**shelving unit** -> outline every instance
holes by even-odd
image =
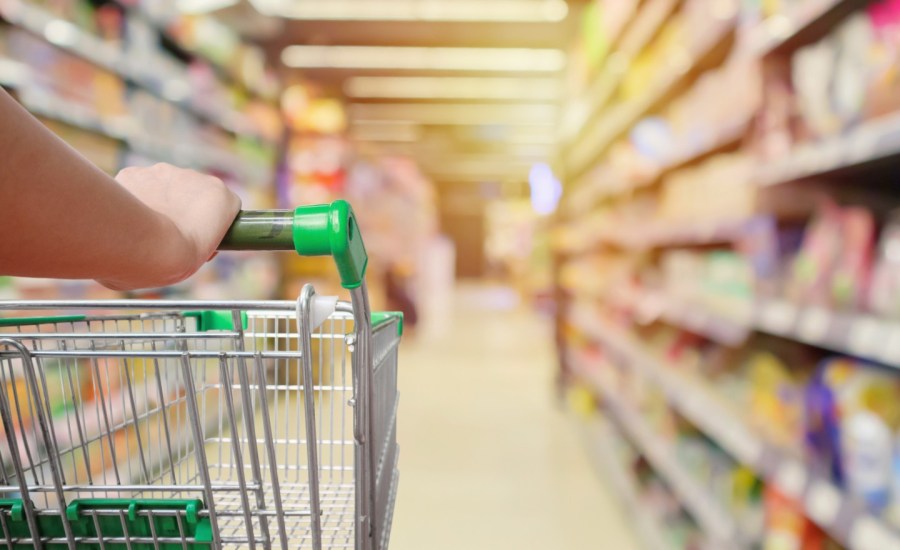
[[[569,207],[565,213],[568,216],[573,217],[586,213],[599,199],[630,192],[650,186],[659,180],[662,176],[698,159],[730,146],[737,144],[746,132],[746,125],[740,125],[735,127],[722,130],[716,138],[706,143],[674,152],[671,156],[671,160],[664,164],[651,176],[633,182],[622,181],[614,185],[601,188],[594,185],[584,184],[576,188],[569,203]]]
[[[854,11],[866,5],[867,0],[811,0],[805,3],[797,3],[790,12],[776,16],[762,22],[752,37],[752,49],[760,56],[774,54],[792,49],[796,45],[824,35],[839,21]]]
[[[152,13],[164,13],[159,5],[111,0],[103,6],[121,12],[119,23],[127,28],[117,40],[101,35],[99,23],[78,25],[39,2],[23,0],[0,0],[0,84],[9,89],[20,103],[94,163],[111,174],[125,166],[164,162],[217,175],[239,194],[246,208],[272,208],[276,201],[275,170],[281,131],[274,126],[281,117],[267,78],[263,90],[245,83],[238,74],[180,40],[179,20],[164,21]],[[271,293],[275,288],[246,288],[262,277],[270,279],[277,268],[278,258],[255,260],[253,266],[236,265],[235,259],[220,258],[206,266],[191,285],[179,285],[165,293],[197,292],[209,297],[235,293],[249,297]],[[94,284],[85,283],[75,289],[71,284],[47,283],[39,287],[14,279],[14,291],[42,297],[107,295]],[[240,40],[240,52],[253,49]]]
[[[803,515],[844,547],[867,550],[900,547],[900,527],[889,513],[870,509],[844,487],[805,464],[800,448],[785,448],[755,431],[753,424],[710,385],[655,354],[652,337],[669,338],[703,357],[707,346],[747,354],[759,352],[760,342],[776,341],[820,360],[825,350],[900,370],[900,320],[874,313],[878,308],[853,296],[858,310],[839,300],[831,286],[826,301],[778,287],[782,271],[757,286],[714,287],[712,259],[739,256],[771,236],[765,231],[792,231],[809,212],[785,207],[791,213],[763,210],[772,204],[758,199],[765,193],[788,202],[808,200],[807,190],[839,196],[838,206],[861,204],[878,214],[874,223],[885,221],[889,206],[855,201],[859,178],[870,178],[874,197],[887,197],[894,174],[887,171],[900,163],[900,112],[875,109],[841,122],[842,131],[786,126],[766,143],[768,102],[776,102],[769,88],[754,104],[754,114],[738,123],[697,130],[681,147],[677,139],[708,121],[685,125],[684,105],[698,109],[683,96],[709,98],[708,86],[693,96],[691,90],[725,58],[724,67],[748,62],[760,68],[760,86],[796,77],[791,68],[796,51],[830,37],[851,16],[860,22],[867,0],[810,0],[792,3],[790,10],[756,21],[744,13],[719,32],[710,32],[705,47],[677,68],[657,62],[656,73],[639,96],[615,102],[617,88],[627,79],[623,69],[603,88],[592,85],[596,110],[562,151],[559,164],[567,181],[553,237],[557,268],[557,339],[560,347],[561,379],[587,384],[598,395],[615,428],[640,449],[651,465],[668,483],[712,539],[726,540],[724,532],[712,530],[713,513],[680,477],[672,455],[619,390],[615,380],[604,379],[605,361],[662,389],[669,406],[740,464],[752,470],[764,484],[798,503]],[[722,214],[711,208],[699,211],[706,216],[684,214],[698,209],[666,210],[679,199],[686,204],[684,180],[705,177],[692,189],[695,202],[716,192],[709,174],[734,159],[742,161],[740,183],[756,197],[756,208],[735,208]],[[606,310],[637,325],[633,334],[599,313]],[[742,530],[720,508],[716,522],[729,527],[732,539]],[[699,273],[700,266],[707,270],[695,284],[677,285],[676,277]],[[803,101],[796,89],[787,89],[790,98],[782,101]],[[785,108],[800,119],[796,102]],[[632,24],[650,16],[638,11]],[[735,263],[718,263],[721,269],[737,268]],[[875,368],[860,360],[855,368]],[[735,367],[734,377],[747,376]]]
[[[744,548],[749,546],[734,542],[742,538],[736,523],[716,500],[699,486],[689,474],[685,472],[674,458],[674,454],[641,418],[637,411],[621,399],[585,364],[579,359],[575,359],[573,363],[576,373],[596,390],[611,414],[623,431],[671,488],[681,499],[689,512],[698,522],[714,547],[723,548]]]
[[[658,518],[642,509],[639,501],[637,483],[630,471],[610,451],[613,447],[614,430],[605,419],[595,415],[592,417],[579,420],[582,437],[593,465],[613,489],[625,508],[629,516],[635,521],[637,528],[637,535],[646,550],[671,550],[673,545],[666,540]]]
[[[139,17],[153,25],[161,35],[177,48],[182,55],[202,60],[216,71],[220,79],[241,88],[244,93],[273,104],[277,101],[278,89],[264,90],[259,83],[247,82],[208,56],[193,49],[177,36],[169,30],[169,22],[153,15],[140,5],[134,5],[122,0],[113,1],[131,15]]]
[[[577,141],[585,130],[587,122],[594,119],[611,98],[636,56],[648,43],[664,22],[666,16],[670,14],[677,4],[676,0],[652,0],[639,11],[626,26],[620,36],[612,37],[613,42],[617,43],[618,47],[614,53],[607,57],[608,62],[590,85],[582,106],[575,110],[568,126],[563,128],[562,133],[565,137]]]
[[[829,482],[818,477],[790,452],[768,443],[749,428],[743,420],[708,387],[673,368],[667,366],[644,350],[639,342],[586,308],[579,308],[573,312],[572,321],[614,353],[617,358],[644,377],[660,385],[671,405],[742,463],[776,485],[787,494],[803,502],[809,517],[839,541],[859,550],[875,550],[900,546],[900,532],[888,526]],[[608,392],[595,377],[588,378],[599,392]]]
[[[565,160],[566,172],[574,177],[583,173],[589,166],[611,143],[614,139],[627,131],[632,125],[669,95],[681,83],[691,74],[699,69],[706,57],[712,53],[733,31],[733,25],[708,38],[708,45],[695,57],[682,65],[673,67],[666,73],[656,78],[656,82],[643,95],[622,105],[615,105],[607,115],[602,115],[588,123],[585,130],[580,137],[568,147],[569,152]]]
[[[117,75],[127,82],[148,90],[161,99],[176,105],[201,121],[213,124],[232,134],[242,134],[239,113],[235,112],[218,115],[207,112],[187,101],[173,100],[158,83],[146,79],[142,72],[136,68],[140,66],[124,51],[58,18],[40,7],[17,0],[4,0],[0,5],[0,18],[49,42],[63,50],[88,61]],[[214,63],[209,63],[220,75],[224,70]],[[140,11],[133,8],[128,13]],[[166,32],[158,28],[161,33]]]
[[[900,321],[878,317],[870,314],[834,311],[824,307],[802,306],[781,299],[757,299],[746,305],[742,312],[727,314],[703,304],[679,299],[663,292],[629,292],[603,296],[607,302],[638,312],[641,319],[647,322],[659,319],[728,346],[733,346],[743,342],[752,331],[759,331],[872,361],[900,370]]]
[[[781,184],[818,176],[824,176],[838,172],[859,168],[872,163],[894,159],[900,155],[900,114],[893,114],[871,121],[865,122],[845,134],[817,142],[802,145],[794,149],[787,157],[761,166],[755,181],[759,186],[764,187]]]

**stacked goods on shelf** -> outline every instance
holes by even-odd
[[[674,15],[668,15],[679,3],[661,0],[647,5],[647,10],[639,9],[626,32],[627,37],[632,27],[643,37],[636,41],[638,51],[625,53],[624,59],[619,59],[628,70],[623,79],[620,71],[610,81],[610,85],[604,92],[598,113],[588,113],[575,136],[566,144],[565,165],[572,176],[580,176],[589,171],[597,159],[615,139],[626,133],[638,119],[665,100],[672,89],[682,84],[702,67],[710,56],[714,56],[733,29],[738,8],[737,2],[727,0],[718,4],[715,9],[709,9],[708,3],[700,1],[683,2]],[[653,36],[656,28],[664,24],[652,40],[647,46],[648,37]],[[613,97],[617,100],[607,107],[605,99]]]
[[[166,162],[215,174],[240,195],[245,208],[272,208],[275,204],[273,183],[277,141],[282,131],[281,117],[273,102],[279,87],[259,48],[244,43],[236,33],[208,17],[180,15],[173,2],[142,2],[67,0],[53,2],[4,0],[0,7],[0,39],[0,81],[27,108],[72,146],[111,175],[125,166]],[[173,290],[177,293],[189,291],[198,297],[217,298],[228,296],[271,297],[277,287],[276,261],[241,255],[220,255],[188,284]],[[95,284],[13,280],[15,294],[33,297],[58,297],[109,296]]]
[[[740,138],[761,104],[760,87],[755,84],[761,76],[758,62],[741,56],[735,56],[722,67],[702,75],[695,86],[677,98],[658,115],[646,116],[635,123],[627,136],[611,145],[608,156],[579,180],[578,190],[565,202],[569,212],[580,213],[590,208],[598,198],[642,188],[653,184],[661,176],[687,162],[733,144]]]
[[[900,548],[900,407],[900,332],[897,195],[891,184],[900,152],[897,62],[900,51],[900,1],[799,1],[742,3],[734,49],[716,61],[688,64],[683,79],[667,79],[665,70],[632,66],[618,93],[624,100],[600,112],[608,131],[581,134],[563,152],[570,174],[554,242],[560,265],[557,274],[564,378],[592,389],[621,432],[641,452],[715,546],[730,535],[738,548]],[[740,506],[724,497],[722,478],[748,490]],[[657,46],[671,42],[665,31],[642,55],[664,58]],[[670,25],[686,25],[686,4]],[[664,82],[663,89],[647,93],[649,81]],[[717,528],[715,518],[732,526],[732,530]],[[636,25],[644,13],[638,9],[630,25]]]
[[[21,101],[36,114],[86,131],[122,141],[137,158],[156,161],[166,161],[206,170],[219,166],[236,181],[257,185],[269,183],[274,156],[273,140],[278,138],[280,124],[274,107],[252,98],[242,99],[239,94],[220,81],[208,65],[192,62],[189,66],[162,46],[159,33],[140,19],[126,36],[128,43],[108,42],[62,19],[66,12],[55,15],[29,4],[22,5],[43,15],[40,20],[18,19],[18,12],[12,8],[10,20],[21,24],[0,28],[6,44],[5,61],[18,69],[18,78],[12,86]],[[85,54],[93,50],[66,46],[74,35],[92,37],[94,49],[121,55],[121,59],[113,62],[98,62],[99,56]],[[153,71],[154,76],[142,79],[134,76],[135,66]],[[77,10],[83,21],[86,14],[99,21],[104,11]],[[56,3],[56,7],[81,5],[77,3]]]
[[[883,398],[898,387],[881,374],[874,374],[844,358],[827,358],[817,367],[809,354],[771,340],[756,340],[737,351],[712,345],[690,334],[660,324],[647,328],[631,327],[636,336],[627,336],[627,322],[603,322],[585,330],[568,325],[569,353],[580,377],[594,388],[626,435],[670,485],[713,543],[728,540],[739,548],[768,547],[780,540],[791,541],[785,548],[841,548],[829,535],[834,530],[842,541],[837,514],[846,505],[860,513],[889,517],[894,509],[889,491],[897,478],[893,470],[893,441],[878,410],[896,416],[896,407]],[[828,506],[792,487],[793,482],[779,470],[768,472],[766,464],[775,460],[775,449],[790,457],[805,457],[810,472],[827,488],[842,487],[834,511],[823,512],[815,506]],[[820,377],[856,377],[842,385],[832,408],[821,406],[827,401],[819,389]],[[863,534],[850,535],[852,548],[881,548]],[[826,469],[839,462],[844,464],[844,482],[827,476]],[[744,441],[742,452],[734,437],[765,442],[767,452]],[[827,437],[841,429],[847,430],[841,444]],[[621,348],[639,346],[638,341],[648,341],[647,348],[624,353]],[[839,418],[838,424],[819,425],[821,417]],[[747,453],[761,456],[749,465],[742,462]],[[674,380],[685,395],[673,398]],[[654,367],[631,365],[631,361],[656,363]],[[739,436],[741,430],[753,435]]]

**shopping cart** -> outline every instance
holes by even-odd
[[[293,249],[302,255],[332,255],[353,303],[320,296],[307,284],[297,301],[0,301],[0,324],[0,548],[139,549],[259,548],[351,548],[371,550],[387,548],[398,479],[396,433],[397,393],[397,350],[403,326],[399,314],[370,314],[364,278],[367,257],[355,218],[347,202],[272,212],[242,212],[219,248],[253,250]]]

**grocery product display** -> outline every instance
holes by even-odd
[[[900,325],[894,279],[898,196],[894,185],[899,153],[895,77],[900,30],[900,3],[892,0],[857,2],[798,0],[790,2],[755,2],[677,3],[670,16],[659,21],[650,2],[637,8],[621,35],[648,23],[659,27],[580,131],[572,133],[561,155],[568,176],[553,236],[560,301],[557,325],[562,381],[598,398],[589,415],[608,416],[606,435],[635,450],[619,464],[647,466],[697,527],[701,541],[678,539],[669,548],[900,548],[897,481],[900,380]],[[652,519],[659,531],[669,528],[662,503]]]
[[[239,194],[246,208],[270,208],[277,204],[274,190],[275,168],[283,125],[275,100],[279,92],[278,80],[259,47],[246,44],[235,31],[206,16],[183,15],[174,2],[140,2],[71,0],[59,2],[7,0],[0,2],[0,83],[33,114],[92,162],[113,175],[122,167],[164,162],[208,172],[221,178]],[[254,259],[246,262],[217,257],[192,284],[199,295],[215,299],[236,292],[247,297],[270,295],[277,287],[279,266],[271,260]],[[103,296],[108,294],[94,284],[25,281],[16,278],[11,282],[19,295],[54,297]]]

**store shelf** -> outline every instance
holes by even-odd
[[[213,69],[220,79],[240,88],[246,93],[264,101],[274,104],[274,97],[268,97],[260,90],[254,89],[237,77],[226,67],[212,59],[208,56],[190,47],[169,30],[169,23],[149,13],[140,5],[136,6],[129,2],[122,0],[114,0],[116,4],[126,11],[130,15],[140,18],[154,27],[159,34],[166,37],[171,44],[178,48],[183,55],[201,60]]]
[[[761,163],[761,169],[755,178],[759,186],[770,186],[851,169],[884,159],[900,156],[900,113],[896,113],[867,122],[841,135],[796,147],[784,159]]]
[[[588,123],[596,118],[599,112],[607,103],[619,86],[637,55],[643,50],[660,28],[677,5],[676,0],[652,0],[644,4],[624,31],[614,53],[608,56],[602,70],[596,79],[589,85],[585,100],[586,104],[571,119],[571,124],[563,126],[562,135],[567,139],[575,138],[577,142]]]
[[[662,387],[667,399],[678,411],[735,458],[787,494],[802,503],[809,518],[842,543],[856,550],[881,550],[887,548],[900,548],[900,532],[869,513],[862,504],[850,498],[831,483],[817,476],[789,452],[769,443],[754,433],[744,421],[705,384],[689,377],[678,370],[666,366],[636,340],[586,308],[577,308],[573,313],[572,319],[584,332],[607,348],[617,359]]]
[[[674,546],[665,536],[660,520],[642,506],[639,497],[638,484],[630,470],[616,458],[613,449],[614,438],[613,427],[599,415],[595,414],[588,418],[577,420],[590,459],[595,468],[611,487],[622,502],[634,525],[638,538],[646,550],[675,550]]]
[[[111,72],[128,82],[147,90],[159,98],[176,106],[200,120],[217,126],[228,132],[235,134],[242,134],[240,113],[212,114],[193,105],[188,101],[177,101],[167,97],[157,84],[147,81],[136,68],[137,64],[117,46],[109,44],[94,36],[59,18],[39,7],[16,0],[0,0],[0,18],[49,42],[59,48]],[[63,30],[59,32],[47,32],[55,26]]]
[[[744,123],[714,132],[709,140],[672,153],[671,157],[650,176],[633,181],[626,181],[614,182],[605,181],[601,184],[593,184],[589,181],[575,188],[567,202],[569,206],[567,214],[569,218],[576,217],[589,211],[598,200],[625,193],[651,186],[666,174],[713,153],[737,144],[746,133],[748,124]]]
[[[677,496],[711,541],[717,543],[716,548],[742,548],[746,546],[734,543],[741,539],[737,524],[724,507],[710,494],[705,491],[681,466],[675,458],[676,454],[646,423],[633,408],[617,396],[610,386],[598,377],[597,373],[576,359],[573,363],[573,370],[598,393],[609,411],[625,434]]]
[[[37,116],[54,120],[125,143],[130,150],[157,160],[181,166],[205,168],[211,166],[227,171],[241,178],[250,178],[259,177],[261,169],[239,161],[230,152],[200,145],[190,145],[168,142],[162,142],[157,138],[148,138],[133,119],[125,117],[110,122],[96,115],[93,111],[77,105],[50,97],[33,94],[22,94],[20,98],[27,109]]]
[[[660,292],[639,292],[635,293],[620,293],[615,299],[619,305],[627,306],[639,312],[644,320],[652,319],[654,315],[672,324],[726,345],[735,345],[743,341],[750,331],[756,330],[822,348],[876,362],[900,369],[900,321],[864,313],[840,312],[817,306],[801,306],[785,300],[761,298],[748,302],[744,313],[731,315],[719,312],[701,303],[684,301]]]
[[[604,229],[578,230],[585,235],[583,242],[576,243],[561,251],[571,255],[589,253],[602,244],[632,251],[643,251],[655,248],[682,246],[704,246],[731,243],[745,235],[746,227],[753,222],[753,219],[732,221],[719,221],[700,223],[650,222],[642,224],[611,225]]]
[[[752,35],[751,48],[760,56],[790,51],[798,46],[816,40],[825,34],[849,14],[867,4],[869,0],[807,0],[802,2],[794,2],[786,13],[772,16],[762,22]]]
[[[732,33],[734,27],[733,22],[710,37],[708,45],[697,55],[683,66],[673,66],[658,79],[655,84],[650,85],[647,92],[641,96],[610,108],[608,114],[600,117],[588,124],[582,136],[572,144],[570,153],[565,160],[569,173],[577,175],[583,173],[590,165],[616,138],[624,133],[655,106],[700,66],[705,59]]]

